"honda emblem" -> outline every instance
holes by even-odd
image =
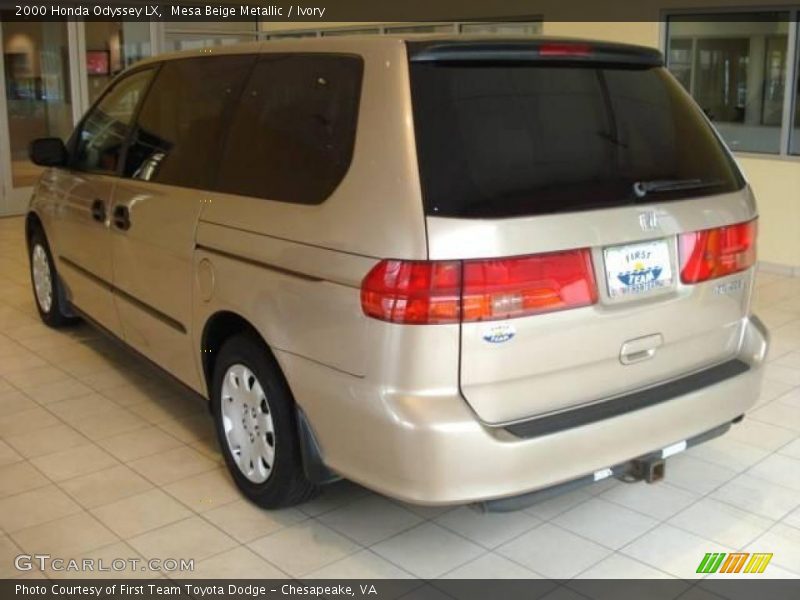
[[[657,213],[653,211],[647,211],[649,212],[639,213],[639,221],[642,231],[651,231],[658,228],[659,225]]]

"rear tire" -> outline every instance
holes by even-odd
[[[230,338],[222,345],[213,367],[211,401],[220,446],[227,466],[240,490],[254,503],[264,508],[275,509],[300,504],[314,497],[319,491],[319,487],[310,482],[305,475],[302,462],[295,406],[291,393],[276,361],[264,344],[250,335],[240,334]]]
[[[58,275],[46,237],[40,227],[36,227],[30,235],[29,244],[29,255],[31,282],[35,301],[40,317],[45,324],[53,328],[59,328],[71,325],[79,320],[72,314],[65,296],[63,286]]]

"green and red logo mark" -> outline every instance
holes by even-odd
[[[722,573],[730,574],[733,573],[763,573],[774,555],[770,553],[706,553],[697,568],[696,572],[705,574]]]

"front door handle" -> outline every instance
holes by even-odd
[[[91,206],[91,212],[92,218],[96,221],[101,222],[105,222],[106,216],[106,212],[105,203],[99,199],[95,199]]]
[[[126,231],[130,228],[131,224],[129,210],[127,206],[123,205],[118,205],[114,207],[113,214],[113,220],[115,227],[121,230]]]

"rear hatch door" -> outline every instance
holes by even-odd
[[[596,288],[596,302],[588,306],[509,319],[462,323],[460,380],[463,396],[484,422],[503,424],[554,413],[618,396],[718,364],[736,355],[749,302],[752,269],[698,284],[681,283],[680,235],[755,219],[754,202],[732,158],[696,105],[661,64],[660,55],[653,50],[606,44],[546,40],[495,42],[409,43],[414,118],[431,259],[482,261],[586,248]]]

